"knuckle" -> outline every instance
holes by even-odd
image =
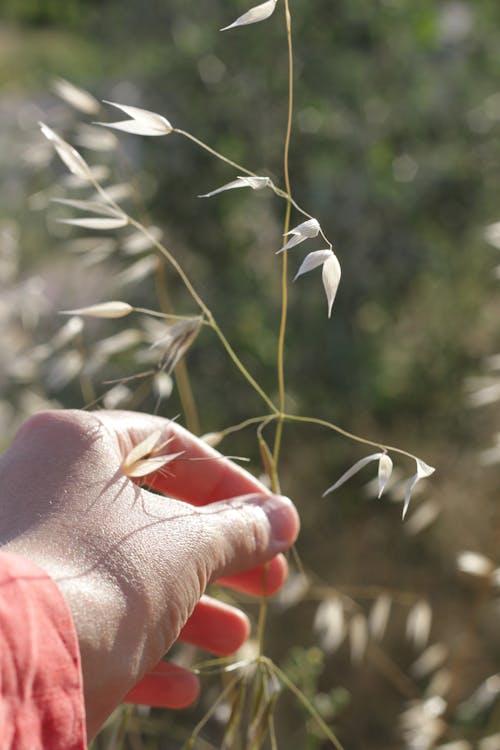
[[[75,410],[57,410],[53,409],[39,412],[29,417],[19,430],[16,436],[16,440],[20,439],[45,443],[47,441],[53,444],[74,445],[82,448],[87,447],[96,439],[100,430],[99,423],[91,413]]]

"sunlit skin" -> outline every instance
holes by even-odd
[[[259,481],[179,426],[162,418],[128,412],[52,411],[36,415],[23,425],[0,461],[0,549],[26,556],[53,576],[69,607],[76,627],[81,654],[88,736],[92,738],[118,703],[124,700],[173,708],[185,707],[196,699],[199,689],[197,676],[160,660],[178,638],[220,656],[236,651],[249,635],[249,622],[243,612],[204,595],[207,585],[216,580],[228,587],[256,595],[262,593],[263,563],[270,560],[265,577],[267,595],[276,592],[286,579],[287,566],[281,553],[293,544],[299,529],[298,515],[288,499],[272,495]],[[130,450],[157,429],[161,431],[168,453],[182,452],[182,456],[168,464],[168,470],[146,477],[148,489],[125,476],[121,467]]]

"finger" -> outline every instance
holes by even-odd
[[[177,665],[161,661],[136,684],[127,694],[124,699],[125,702],[163,708],[176,709],[184,708],[195,702],[199,694],[200,686],[197,676]]]
[[[161,661],[136,684],[125,696],[124,701],[137,704],[174,709],[184,708],[195,702],[199,694],[200,687],[198,677],[187,670],[172,663]]]
[[[250,622],[244,613],[233,607],[207,596],[203,596],[196,606],[190,617],[181,631],[178,640],[189,643],[219,656],[226,656],[238,650],[248,637],[250,630]]]
[[[273,596],[284,584],[288,574],[288,565],[284,555],[278,555],[265,564],[235,575],[222,577],[217,580],[217,584],[221,585],[252,596]]]
[[[176,498],[197,505],[203,505],[216,501],[251,493],[269,494],[269,490],[249,473],[222,455],[173,421],[159,417],[140,413],[104,410],[94,413],[113,436],[123,459],[137,445],[154,431],[161,430],[162,434],[161,441],[173,438],[163,451],[167,454],[183,452],[181,456],[168,464],[164,471],[156,472],[148,477],[146,483],[149,487]]]
[[[233,498],[196,509],[194,518],[188,519],[189,525],[184,521],[184,537],[190,537],[194,540],[189,546],[190,557],[204,570],[207,583],[224,578],[241,574],[269,561],[279,553],[289,548],[295,542],[299,528],[299,517],[289,498],[275,495],[265,496],[259,494]],[[194,529],[194,524],[198,525],[198,531]]]

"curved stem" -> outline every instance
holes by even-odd
[[[325,427],[343,436],[356,442],[377,448],[383,451],[391,452],[401,454],[414,460],[418,459],[415,455],[402,449],[396,447],[383,444],[378,442],[363,438],[347,431],[340,427],[323,419],[311,417],[304,417],[296,415],[287,414],[283,414],[283,420],[290,421],[313,424]]]

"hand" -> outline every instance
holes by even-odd
[[[267,595],[278,589],[286,577],[286,562],[279,553],[294,543],[299,527],[298,515],[288,499],[271,495],[256,479],[179,426],[163,418],[128,412],[53,411],[35,415],[22,426],[9,449],[0,459],[0,548],[27,556],[50,574],[64,595],[75,622],[81,654],[88,734],[92,737],[119,702],[125,700],[174,707],[186,706],[198,696],[197,677],[160,660],[178,637],[217,654],[227,654],[238,648],[248,635],[249,625],[243,612],[202,595],[208,584],[216,580],[230,587],[259,595],[265,578]],[[124,475],[121,465],[132,448],[159,429],[163,440],[172,437],[164,453],[184,452],[163,469],[145,478],[146,490]],[[262,563],[271,560],[264,577]]]

